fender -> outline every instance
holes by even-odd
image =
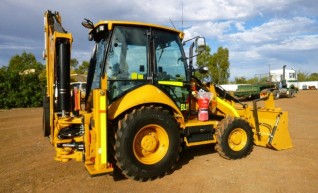
[[[112,120],[114,119],[127,110],[139,105],[150,104],[156,103],[159,104],[163,104],[172,108],[174,112],[178,114],[180,118],[181,116],[183,122],[184,120],[183,116],[180,110],[177,106],[163,91],[156,87],[152,85],[145,85],[143,86],[138,88],[128,93],[117,100],[110,105],[109,104],[108,111],[108,118]]]

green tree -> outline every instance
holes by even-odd
[[[80,74],[86,75],[88,71],[89,66],[89,62],[87,61],[83,61],[81,65],[75,70],[75,73]]]
[[[209,72],[205,75],[202,75],[198,77],[202,79],[207,78],[211,78],[213,83],[220,84],[222,84],[227,83],[230,76],[229,69],[230,65],[229,58],[229,52],[227,48],[219,47],[217,51],[217,52],[212,55],[210,53],[211,50],[209,46],[207,46],[206,51],[197,57],[197,64],[199,67],[202,66],[206,66],[209,68]]]
[[[217,53],[213,54],[212,58],[212,62],[214,67],[212,73],[212,77],[215,83],[220,84],[222,84],[227,83],[230,76],[229,67],[230,67],[229,58],[229,52],[227,48],[219,47],[217,51]]]
[[[298,71],[297,76],[298,81],[307,81],[308,73],[299,72]]]
[[[318,73],[312,73],[313,74],[310,74],[309,78],[308,76],[308,81],[318,81]]]
[[[257,83],[262,82],[258,77],[253,77],[255,78],[251,78],[247,80],[248,85],[249,84],[253,84]]]
[[[308,74],[310,73],[300,72],[300,70],[297,74],[297,77],[298,81],[318,81],[318,73],[314,73]]]
[[[0,71],[0,108],[5,108],[28,107],[36,107],[42,105],[42,91],[44,87],[45,83],[45,79],[40,79],[40,74],[42,74],[44,70],[44,67],[41,63],[37,62],[33,54],[23,52],[21,55],[15,55],[10,59],[8,67],[2,67]],[[34,71],[30,71],[30,69],[34,69]]]
[[[43,69],[43,65],[39,62],[37,62],[35,57],[33,54],[24,52],[20,55],[16,55],[11,58],[9,62],[8,68],[7,70],[13,73],[22,73],[26,70],[33,69],[37,70],[41,70]]]
[[[206,46],[206,50],[200,54],[197,58],[197,63],[198,67],[208,67],[210,71],[211,65],[211,56],[212,58],[211,53],[210,55],[211,50],[209,46]],[[210,74],[209,73],[205,74],[201,74],[197,72],[195,75],[196,75],[196,77],[202,80],[206,78],[210,78]]]
[[[238,84],[247,84],[248,82],[246,78],[244,77],[235,77],[234,80],[235,78],[235,83]]]
[[[75,71],[76,70],[79,63],[77,59],[76,58],[72,58],[70,61],[70,67],[71,71]]]

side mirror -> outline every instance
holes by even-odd
[[[205,39],[206,38],[197,36],[197,37],[190,39],[184,42],[185,43],[192,40],[193,41],[189,49],[189,58],[188,56],[189,62],[189,66],[188,68],[189,72],[188,79],[190,79],[194,72],[193,63],[193,58],[199,55],[204,51],[206,50],[206,44]],[[203,71],[203,73],[208,70],[206,70],[205,71],[203,67]],[[201,71],[200,68],[199,71]]]
[[[195,48],[196,48],[195,52],[199,54],[206,50],[206,42],[204,37],[198,37],[195,41]]]
[[[84,21],[82,21],[82,24],[85,28],[92,29],[94,28],[94,26],[93,22],[92,22],[88,19],[84,18]]]
[[[84,18],[84,22],[83,20],[81,24],[83,25],[81,26],[84,26],[85,28],[92,29],[94,29],[94,26],[93,22],[92,22],[88,19]],[[89,33],[88,40],[91,41],[92,41],[94,37],[93,32],[93,30]]]
[[[204,66],[203,67],[199,67],[198,69],[199,73],[204,74],[208,73],[208,69],[209,71],[208,67]]]

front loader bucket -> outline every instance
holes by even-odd
[[[256,102],[263,99],[258,99],[253,102],[253,115],[255,127],[254,143],[260,146],[272,148],[278,150],[282,150],[292,148],[292,144],[288,128],[288,112],[284,112],[279,108],[275,108],[274,105],[272,96],[265,102],[265,108],[257,108]]]
[[[271,140],[269,140],[269,144],[274,148],[277,150],[282,150],[292,148],[292,144],[291,139],[288,128],[288,114],[289,113],[285,112],[281,114],[280,122],[279,122],[275,132]]]

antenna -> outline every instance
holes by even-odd
[[[269,71],[268,74],[269,72],[268,77],[268,78],[269,83],[272,79],[270,70],[271,70],[270,64],[268,64]]]
[[[169,19],[171,23],[174,28],[175,30],[176,28],[173,22],[169,16]]]
[[[182,29],[181,27],[183,33],[183,1],[182,3]]]

